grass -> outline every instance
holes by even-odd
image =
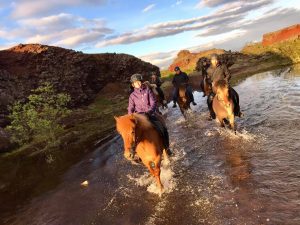
[[[299,63],[300,61],[300,38],[296,38],[296,39],[287,40],[283,42],[276,43],[272,45],[268,46],[263,46],[261,42],[249,44],[244,47],[241,52],[245,54],[249,54],[260,55],[268,53],[273,53],[278,55],[282,57],[285,57],[290,59],[295,63]]]
[[[115,123],[114,119],[114,115],[120,115],[126,113],[127,101],[124,97],[118,97],[111,99],[104,96],[98,96],[93,103],[86,107],[82,109],[75,109],[68,117],[64,119],[63,124],[65,124],[66,128],[63,132],[56,134],[58,138],[56,145],[50,145],[35,138],[30,143],[26,144],[19,148],[11,152],[0,155],[0,159],[21,156],[30,156],[41,153],[46,152],[48,154],[52,151],[56,151],[60,149],[66,143],[70,144],[75,141],[79,145],[80,145],[88,140],[93,143],[99,139],[103,138],[107,134],[111,133],[114,128]]]

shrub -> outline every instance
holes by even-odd
[[[50,144],[56,143],[56,134],[63,130],[63,126],[59,122],[61,119],[69,114],[70,110],[68,110],[67,105],[71,99],[69,95],[62,93],[56,93],[53,87],[50,83],[46,82],[36,89],[32,90],[32,94],[28,98],[27,103],[16,102],[11,108],[10,106],[11,113],[9,117],[12,123],[5,129],[11,133],[11,141],[16,143],[22,145],[29,142],[34,138],[40,141],[46,141]]]

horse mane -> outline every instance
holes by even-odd
[[[216,89],[220,89],[218,88],[223,89],[228,89],[228,85],[227,81],[223,80],[218,80],[215,84]]]
[[[146,116],[142,114],[132,113],[134,114],[127,114],[123,116],[117,117],[116,116],[117,126],[117,130],[121,132],[124,131],[129,130],[135,124],[137,124],[138,127],[143,129],[147,129],[152,128],[152,125]]]
[[[133,115],[137,121],[138,126],[143,129],[148,129],[153,127],[151,123],[147,117],[148,116],[146,116],[143,114],[134,113]]]

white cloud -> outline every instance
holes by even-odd
[[[113,32],[110,28],[106,27],[105,21],[99,18],[88,19],[70,14],[60,13],[62,14],[47,16],[48,17],[36,18],[22,19],[16,22],[18,25],[18,27],[11,29],[3,28],[5,29],[0,30],[0,38],[7,40],[13,40],[22,37],[22,42],[27,43],[37,43],[54,45],[58,45],[62,47],[75,47],[79,48],[89,44],[93,45],[103,39],[105,35],[109,34]]]
[[[14,44],[16,43],[8,43],[4,45],[0,45],[0,50],[3,50],[8,49],[16,45]]]
[[[12,16],[15,18],[21,18],[47,14],[59,11],[62,11],[65,7],[69,7],[78,6],[83,4],[87,4],[92,6],[99,5],[103,5],[108,1],[106,0],[37,0],[16,0],[12,6],[13,7]]]
[[[176,3],[175,3],[171,6],[174,7],[182,4],[184,2],[181,0],[177,0]]]
[[[249,2],[250,1],[235,3],[237,2],[226,4],[221,8],[209,15],[187,19],[181,20],[169,21],[161,23],[150,25],[140,29],[128,32],[121,34],[108,37],[104,40],[97,43],[96,47],[100,48],[106,46],[122,44],[128,44],[151,39],[161,37],[169,36],[181,33],[186,31],[212,29],[218,29],[219,27],[226,26],[231,23],[240,22],[247,16],[250,11],[256,10],[271,4],[273,0],[257,0]]]
[[[237,2],[241,3],[243,2],[247,2],[247,0],[201,0],[196,6],[196,8],[211,7],[209,8],[215,7],[226,4],[233,2]],[[248,1],[249,3],[249,0]]]
[[[143,13],[147,12],[154,8],[155,6],[155,4],[151,4],[149,5],[142,10]]]

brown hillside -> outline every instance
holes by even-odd
[[[263,39],[262,42],[263,46],[267,46],[272,45],[279,42],[293,38],[297,38],[300,37],[300,24],[297,24],[274,32],[268,33],[263,35]]]
[[[183,70],[194,70],[196,66],[198,60],[202,57],[206,57],[212,54],[223,54],[225,51],[222,49],[210,49],[212,50],[202,51],[198,53],[191,53],[191,52],[187,50],[183,50],[178,53],[177,56],[177,57],[169,67],[169,71],[173,72],[175,67],[178,66]]]

